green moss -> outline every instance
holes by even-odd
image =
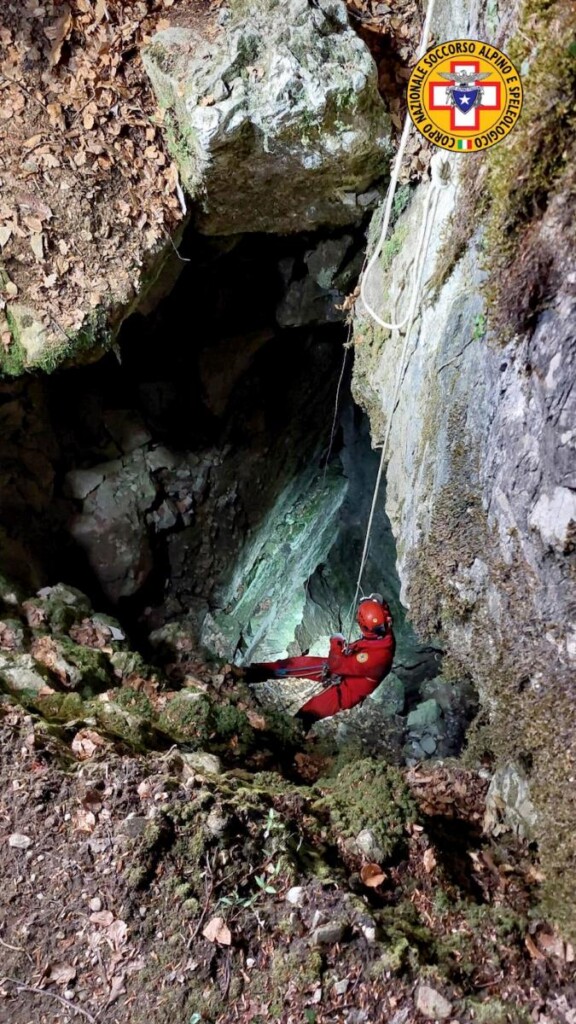
[[[394,232],[392,236],[385,241],[382,250],[380,260],[382,270],[385,271],[390,267],[394,259],[400,251],[408,235],[408,225],[403,225]]]
[[[129,712],[115,703],[94,701],[91,706],[94,715],[98,726],[104,733],[121,740],[134,750],[141,752],[145,752],[160,745],[158,736],[151,727],[149,722],[135,714]]]
[[[37,696],[33,702],[36,709],[47,719],[66,723],[84,718],[86,714],[86,706],[79,694],[75,693],[65,694],[58,693],[44,696]]]
[[[26,353],[21,343],[20,336],[16,319],[11,313],[9,305],[7,305],[4,312],[5,319],[12,338],[11,343],[7,350],[2,346],[0,349],[0,376],[13,377],[21,376],[25,372]]]
[[[118,690],[115,695],[115,703],[120,707],[136,715],[145,720],[151,720],[153,715],[153,710],[152,705],[149,699],[143,692],[132,689],[128,687],[123,687]]]
[[[206,697],[184,692],[179,694],[170,701],[158,719],[158,727],[177,742],[185,742],[196,749],[205,748],[214,732],[215,720],[211,703]]]
[[[488,174],[486,186],[490,199],[485,238],[487,279],[485,287],[492,322],[499,326],[505,337],[528,326],[531,318],[545,300],[552,256],[535,230],[554,194],[569,193],[574,187],[574,173],[576,121],[576,56],[571,44],[576,36],[576,8],[571,0],[526,0],[518,33],[506,47],[509,55],[519,69],[529,64],[527,73],[523,74],[524,104],[519,122],[509,136],[487,154]]]
[[[82,646],[67,637],[58,637],[56,643],[64,659],[75,667],[81,674],[82,679],[80,691],[84,696],[89,697],[94,693],[102,692],[109,687],[111,680],[111,672],[110,665],[105,655],[99,650]]]
[[[226,745],[233,740],[235,752],[239,754],[244,754],[253,746],[255,737],[254,731],[245,713],[239,710],[233,704],[215,705],[214,710],[214,730],[217,739]]]
[[[484,1000],[470,998],[465,1000],[466,1011],[470,1014],[475,1024],[532,1024],[533,1018],[529,1012],[518,1007],[511,1003],[491,998]]]
[[[268,971],[262,980],[263,984],[262,993],[270,1000],[269,1011],[274,1019],[280,1019],[287,1003],[296,992],[303,993],[321,980],[323,963],[321,953],[317,950],[304,950],[300,952],[288,951],[281,948],[273,951]]]
[[[407,824],[417,819],[417,809],[401,773],[396,769],[371,759],[365,759],[349,765],[340,772],[337,779],[316,785],[324,794],[318,805],[328,810],[333,830],[337,837],[354,838],[364,829],[370,829],[387,860],[398,853],[405,841]]]

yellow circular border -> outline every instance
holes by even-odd
[[[453,152],[480,152],[502,141],[513,129],[521,112],[523,100],[523,92],[521,80],[517,70],[506,54],[490,44],[481,40],[450,40],[428,50],[418,62],[413,70],[408,83],[408,110],[413,123],[422,136],[439,148]],[[496,117],[485,119],[484,127],[482,115],[489,110],[480,110],[479,125],[477,130],[456,131],[445,125],[446,116],[450,115],[450,108],[444,108],[436,114],[430,109],[429,94],[430,85],[439,72],[451,72],[450,63],[457,64],[478,63],[478,74],[485,70],[496,75],[501,89],[499,106]],[[467,144],[458,147],[459,140]]]

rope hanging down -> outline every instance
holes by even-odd
[[[362,591],[362,581],[366,565],[380,488],[387,455],[392,419],[405,369],[409,338],[415,321],[426,255],[436,212],[440,189],[449,183],[442,178],[440,168],[434,168],[434,158],[432,164],[432,179],[425,206],[421,230],[412,271],[410,300],[406,316],[400,322],[388,322],[382,319],[371,306],[367,297],[367,285],[373,268],[380,256],[388,231],[401,167],[412,124],[410,117],[407,112],[399,147],[392,172],[379,239],[361,280],[360,294],[364,307],[372,319],[385,330],[399,330],[407,324],[400,360],[397,369],[394,391],[388,419],[367,527],[354,596],[349,616],[351,630],[354,611]],[[435,0],[429,0],[428,7],[417,56],[418,61],[427,50],[435,4]]]

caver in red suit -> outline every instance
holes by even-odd
[[[281,659],[274,662],[254,664],[248,668],[246,675],[248,681],[287,677],[301,677],[325,682],[325,689],[302,706],[297,716],[309,727],[316,720],[332,716],[340,711],[354,707],[374,691],[391,669],[395,650],[395,642],[392,626],[392,618],[387,604],[380,595],[374,594],[360,602],[357,617],[362,634],[361,638],[348,645],[344,637],[338,634],[331,637],[328,659],[304,656]]]

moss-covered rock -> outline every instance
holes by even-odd
[[[378,94],[376,71],[368,51],[349,26],[344,4],[311,7],[305,0],[294,0],[287,6],[271,0],[257,0],[247,6],[242,0],[231,0],[228,20],[218,33],[204,36],[200,22],[190,29],[172,28],[156,33],[143,58],[160,106],[166,111],[167,141],[188,190],[205,193],[199,221],[203,233],[222,235],[260,231],[284,233],[314,229],[322,225],[344,225],[360,220],[370,198],[365,193],[383,174],[389,143],[389,120]]]
[[[326,783],[319,783],[317,787],[323,794],[319,805],[328,811],[333,833],[339,839],[355,839],[363,830],[370,830],[385,859],[396,856],[407,838],[406,826],[416,820],[417,810],[400,770],[374,760],[365,759],[351,764],[343,768],[335,779]]]

